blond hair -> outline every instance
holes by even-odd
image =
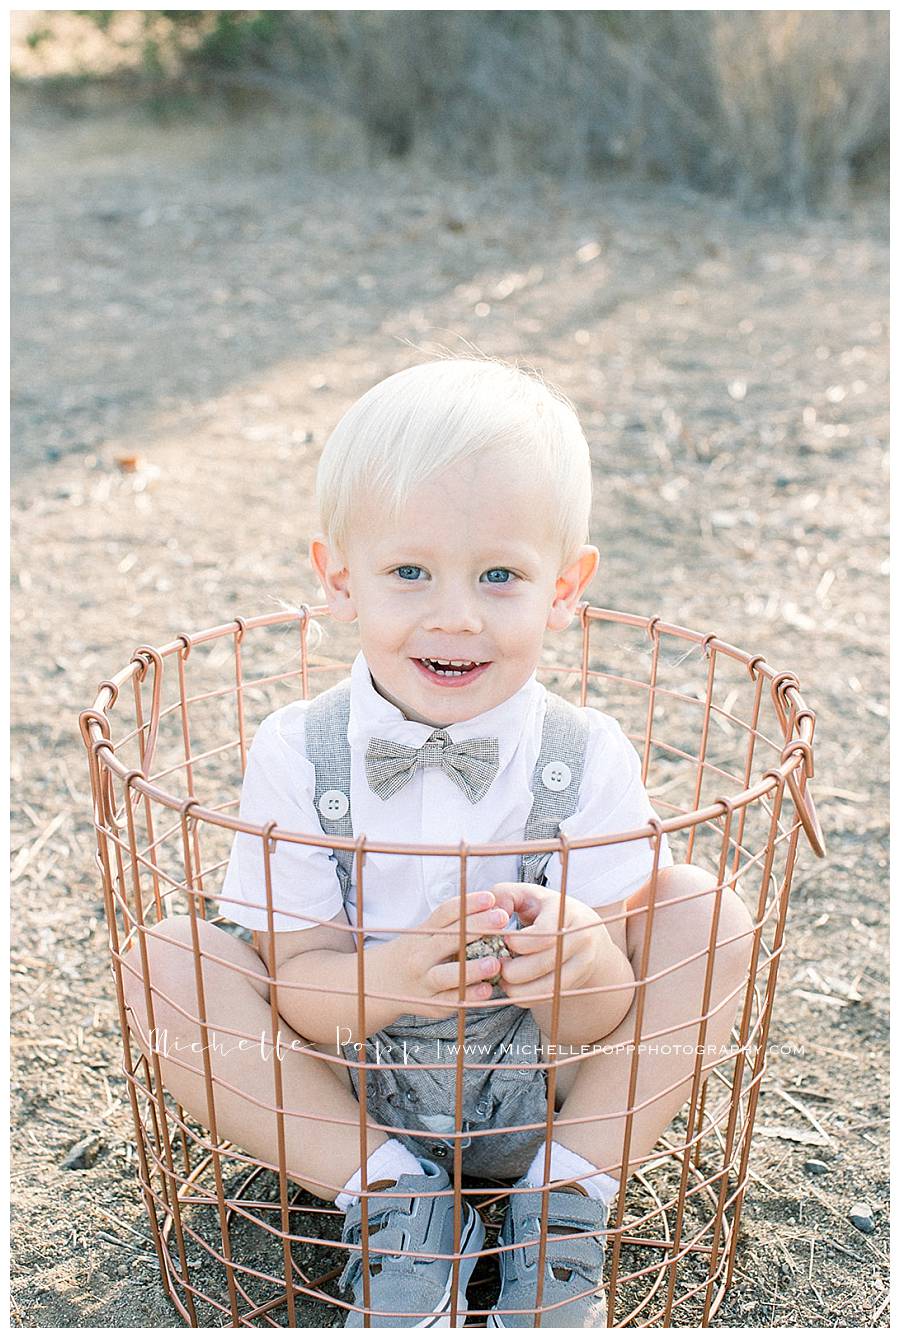
[[[591,499],[591,465],[589,448],[572,405],[556,390],[547,386],[538,375],[486,357],[443,357],[396,372],[371,388],[345,412],[326,442],[318,467],[316,492],[321,522],[331,545],[344,553],[358,496],[376,496],[391,517],[396,519],[411,492],[429,477],[483,451],[497,447],[514,451],[518,466],[534,478],[555,513],[562,571],[588,539]]]

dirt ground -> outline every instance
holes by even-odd
[[[642,185],[470,179],[447,181],[415,165],[329,164],[327,147],[309,152],[310,124],[281,118],[231,125],[158,126],[113,108],[74,117],[29,97],[16,99],[13,144],[14,415],[12,1080],[13,1316],[19,1327],[167,1327],[179,1321],[160,1284],[134,1175],[133,1131],[124,1089],[77,714],[136,646],[317,595],[305,557],[315,461],[329,427],[360,392],[436,343],[534,362],[580,407],[597,466],[595,539],[604,554],[592,601],[708,630],[795,671],[819,716],[816,793],[830,853],[824,862],[800,850],[759,1121],[777,1133],[756,1139],[734,1284],[716,1322],[753,1327],[887,1325],[888,1208],[887,815],[887,216],[877,199],[844,218],[739,217],[727,203]],[[63,1170],[67,1149],[93,1132],[102,1142],[90,1169]],[[875,1229],[863,1233],[847,1217],[857,1200],[869,1205]],[[819,1176],[803,1168],[811,1154],[826,1164]]]

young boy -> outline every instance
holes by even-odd
[[[201,922],[206,1011],[212,1025],[242,1036],[272,1035],[266,963],[274,945],[283,1055],[286,1161],[291,1178],[345,1210],[347,1326],[362,1326],[361,1195],[368,1196],[371,1323],[404,1327],[447,1325],[451,1314],[452,1253],[460,1251],[458,1313],[485,1232],[466,1197],[456,1240],[449,1170],[458,1141],[467,1173],[516,1179],[500,1238],[500,1291],[489,1327],[534,1327],[543,1185],[550,1184],[540,1326],[604,1327],[603,1238],[620,1180],[646,1157],[689,1093],[705,960],[714,906],[719,901],[718,941],[705,1045],[726,1045],[747,960],[751,922],[739,899],[696,866],[673,867],[664,837],[655,853],[647,839],[570,851],[564,889],[560,857],[467,857],[465,897],[460,896],[460,860],[367,853],[363,873],[366,1034],[358,1035],[357,873],[351,861],[318,847],[279,842],[269,860],[275,945],[269,941],[261,841],[238,834],[222,892],[224,913],[253,932],[254,947]],[[347,412],[325,445],[317,480],[322,529],[309,551],[334,619],[358,624],[360,647],[349,681],[310,702],[294,702],[265,719],[252,745],[242,793],[241,818],[252,824],[406,845],[513,844],[562,832],[570,839],[639,830],[653,817],[634,750],[614,720],[593,708],[567,708],[536,680],[545,633],[565,629],[598,566],[598,551],[587,542],[591,500],[591,456],[573,409],[537,378],[493,361],[462,357],[415,366],[376,385]],[[213,1054],[217,1132],[264,1160],[275,1160],[271,1066],[236,1045]],[[169,918],[148,935],[157,1027],[185,1046],[198,1035],[189,921]],[[558,1067],[555,1093],[559,1124],[548,1152],[540,1128],[493,1136],[489,1130],[545,1121],[546,1069],[515,1066],[548,1062],[559,912],[564,927],[556,1047],[585,1057]],[[655,907],[640,1030],[671,1043],[639,1064],[628,1168],[621,1166],[637,1001],[635,987],[651,895]],[[162,1069],[170,1092],[201,1120],[208,1115],[201,1062],[166,1058]],[[462,1126],[456,1125],[455,1071],[419,1067],[454,1060],[461,986],[471,1060],[497,1066],[464,1072]],[[368,1073],[368,1161],[359,1166],[358,1069],[337,1058],[394,1064]],[[474,956],[461,980],[458,948],[461,917],[468,942],[503,933],[511,956]],[[128,973],[128,1002],[145,1043],[147,1024],[141,976]]]

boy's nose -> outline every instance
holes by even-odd
[[[482,630],[483,621],[474,603],[464,595],[456,597],[449,596],[444,598],[429,609],[423,621],[426,629],[445,632],[450,634],[463,632],[478,633]]]

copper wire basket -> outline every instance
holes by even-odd
[[[259,1160],[219,1136],[215,1114],[218,1081],[206,1039],[216,1020],[205,1017],[197,933],[193,937],[208,1123],[201,1126],[167,1091],[159,1052],[140,1050],[125,1001],[123,978],[141,961],[149,1025],[162,987],[150,977],[145,938],[172,913],[227,926],[217,900],[234,832],[248,831],[271,852],[279,841],[355,850],[358,874],[356,940],[361,979],[365,852],[458,858],[463,892],[467,857],[555,849],[565,856],[591,840],[482,847],[373,844],[243,824],[238,817],[240,783],[255,727],[270,711],[296,697],[309,698],[347,675],[353,647],[331,656],[309,646],[328,609],[303,607],[234,621],[155,647],[139,646],[126,666],[104,683],[80,723],[89,759],[94,821],[142,1192],[166,1290],[182,1319],[191,1326],[341,1326],[349,1304],[334,1287],[346,1259],[339,1210],[299,1187],[286,1173],[284,1126],[281,1056],[274,1055],[272,1103],[278,1134],[269,1162]],[[648,839],[657,851],[664,832],[678,861],[703,865],[723,888],[738,889],[754,923],[747,970],[735,999],[736,1019],[726,1057],[704,1057],[705,1007],[717,944],[711,937],[689,1098],[652,1153],[635,1167],[609,1221],[606,1278],[610,1327],[707,1325],[716,1314],[732,1278],[756,1112],[763,1076],[792,876],[801,834],[821,857],[825,850],[808,783],[813,774],[814,715],[804,704],[796,677],[718,639],[659,620],[582,605],[570,631],[556,636],[538,678],[574,702],[596,706],[617,718],[641,755],[643,778],[660,819],[643,830],[597,841]],[[494,1236],[508,1185],[466,1182],[458,1141],[451,1142],[457,1227],[461,1194],[469,1195],[486,1220],[484,1275],[471,1283],[468,1324],[483,1326],[491,1308],[490,1269],[497,1266]],[[369,1117],[362,1099],[358,1127],[360,1164],[365,1166]],[[261,968],[269,976],[273,1031],[278,1019],[274,959]],[[629,1091],[635,1093],[642,1038],[637,1026]],[[628,1163],[633,1110],[625,1110],[623,1163]],[[546,1138],[553,1137],[553,1101],[548,1098]],[[327,641],[338,641],[347,629],[328,627]],[[364,1272],[369,1237],[364,1216],[362,1245]],[[648,982],[635,969],[638,1001]],[[271,909],[270,884],[258,903]],[[365,1035],[365,995],[358,1006]]]

